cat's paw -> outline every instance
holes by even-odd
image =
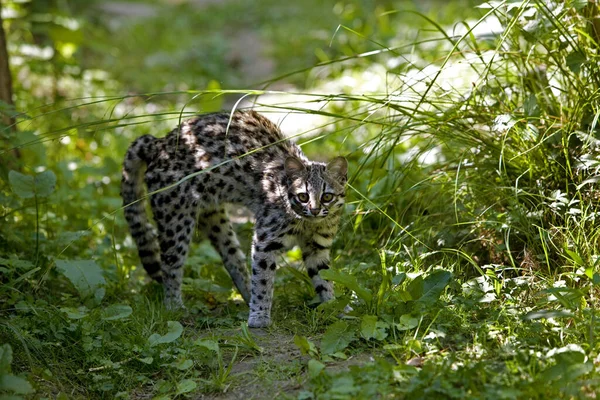
[[[270,326],[271,322],[271,320],[270,316],[265,314],[266,313],[251,313],[248,319],[248,326],[251,328],[264,328]]]

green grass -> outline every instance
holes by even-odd
[[[578,0],[554,6],[536,2],[500,3],[468,11],[474,17],[464,24],[455,16],[467,3],[456,3],[426,13],[409,3],[403,13],[386,3],[374,8],[365,2],[296,5],[267,3],[244,14],[244,25],[260,24],[259,33],[273,40],[273,54],[282,81],[300,84],[323,108],[292,104],[294,93],[267,105],[267,116],[281,109],[326,117],[325,125],[297,135],[310,157],[344,154],[351,163],[348,205],[332,256],[334,268],[327,277],[336,283],[336,301],[315,307],[314,292],[299,266],[301,257],[296,250],[286,253],[277,275],[272,328],[252,331],[245,326],[248,311],[208,242],[198,237],[187,262],[184,289],[187,312],[171,314],[162,307],[160,286],[147,282],[121,214],[118,186],[122,154],[130,141],[143,133],[163,134],[189,113],[227,106],[247,85],[232,66],[224,67],[216,47],[228,44],[217,35],[204,38],[201,44],[211,55],[208,65],[186,64],[172,55],[185,54],[186,29],[198,21],[213,30],[246,5],[234,0],[229,10],[214,5],[211,16],[195,14],[184,4],[155,17],[152,26],[164,28],[174,20],[173,31],[155,38],[156,29],[144,36],[144,23],[121,28],[133,36],[119,51],[120,68],[104,79],[69,72],[78,59],[26,60],[13,68],[29,80],[15,82],[19,117],[18,135],[2,130],[0,178],[0,395],[70,398],[193,398],[201,395],[311,399],[380,398],[593,398],[599,389],[598,360],[599,227],[597,221],[599,73],[597,51],[600,36],[592,27],[599,10]],[[202,88],[218,76],[230,90],[161,92],[179,76],[193,88]],[[109,62],[103,28],[86,20],[97,34],[86,62]],[[145,70],[136,63],[156,51],[167,51],[176,68]],[[502,30],[482,36],[476,32],[493,17]],[[26,39],[26,28],[13,21],[8,39]],[[60,90],[46,85],[52,67],[52,79],[70,84]],[[247,247],[251,223],[237,225]],[[27,89],[28,82],[46,94],[42,101]],[[340,320],[340,313],[348,303],[354,310]],[[127,87],[149,93],[125,95]],[[304,14],[291,18],[294,6]]]

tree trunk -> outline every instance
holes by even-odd
[[[6,43],[6,37],[3,25],[2,17],[0,12],[0,101],[1,101],[11,106],[13,105],[12,90],[12,79],[9,64],[8,53]],[[2,115],[2,121],[4,125],[8,127],[8,129],[14,129],[15,118],[6,115]],[[0,10],[2,9],[2,4],[0,0]]]

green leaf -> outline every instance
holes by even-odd
[[[413,300],[419,299],[423,295],[424,291],[423,286],[423,276],[419,275],[411,281],[408,285],[406,290],[410,296],[410,299]]]
[[[8,175],[10,184],[13,191],[16,195],[23,199],[32,198],[35,196],[35,185],[34,178],[29,175],[22,174],[13,170],[11,170]]]
[[[132,308],[128,305],[115,304],[110,306],[103,310],[103,315],[102,319],[106,321],[113,320],[117,320],[125,318],[132,314]]]
[[[159,344],[170,343],[178,339],[181,335],[183,331],[183,326],[177,321],[167,321],[168,330],[165,335],[162,335],[155,333],[150,336],[148,340],[151,347]]]
[[[78,308],[68,307],[63,307],[59,309],[63,312],[66,313],[68,318],[78,320],[76,319],[81,319],[87,316],[87,311],[88,311],[87,307],[83,306],[82,306]]]
[[[177,383],[177,389],[176,394],[178,395],[191,392],[196,389],[197,385],[196,382],[190,379],[185,379]]]
[[[103,270],[92,260],[55,260],[58,270],[68,278],[78,291],[82,298],[86,298],[91,296],[95,296],[96,300],[101,300],[104,294],[103,288],[101,288],[106,282],[103,274]]]
[[[213,340],[203,339],[196,339],[198,340],[194,341],[194,345],[204,347],[207,349],[217,352],[219,351],[219,343]]]
[[[193,361],[189,359],[184,359],[186,358],[178,360],[177,360],[174,365],[177,369],[182,370],[182,371],[191,368],[193,365]]]
[[[9,266],[15,269],[25,270],[29,270],[33,268],[34,268],[35,264],[30,261],[26,260],[22,260],[14,258],[9,259],[1,258],[0,259],[0,265],[4,265]]]
[[[311,379],[313,379],[319,375],[325,368],[325,365],[317,360],[311,359],[308,363],[308,372]]]
[[[45,197],[49,195],[54,191],[56,183],[56,176],[53,171],[47,170],[35,176],[35,178],[29,175],[22,174],[16,171],[12,170],[9,173],[9,181],[13,192],[22,199],[32,198],[36,195],[41,197]]]
[[[382,321],[378,321],[377,316],[371,315],[366,315],[362,317],[361,326],[361,336],[367,340],[372,339],[381,340],[386,339],[387,335],[386,329],[390,326],[388,324]]]
[[[392,278],[392,284],[395,286],[399,285],[403,283],[407,276],[405,272],[400,272]]]
[[[594,273],[592,279],[593,284],[597,286],[599,286],[600,284],[600,274],[596,273]]]
[[[149,365],[153,363],[153,357],[149,356],[150,357],[138,358],[138,362],[139,361],[145,364]]]
[[[423,292],[422,296],[416,302],[423,308],[431,306],[437,301],[445,288],[449,283],[452,275],[449,271],[441,270],[436,270],[432,273],[423,279]]]
[[[539,116],[540,111],[538,105],[536,96],[534,94],[530,94],[525,100],[523,106],[524,111],[526,115],[530,117],[534,117]]]
[[[566,63],[568,67],[573,73],[577,74],[581,71],[581,66],[587,61],[586,56],[581,51],[577,50],[569,54],[566,58]]]
[[[329,326],[325,333],[321,342],[321,352],[324,354],[332,354],[343,350],[353,341],[355,337],[354,333],[346,322],[342,321],[337,321],[337,322]]]
[[[335,394],[340,395],[341,398],[353,398],[352,394],[357,390],[354,384],[354,379],[351,375],[345,374],[341,374],[334,378],[331,384],[331,393]],[[335,396],[334,398],[340,398]]]
[[[0,391],[9,391],[18,394],[28,394],[34,392],[32,385],[25,379],[11,374],[7,374],[0,377]]]
[[[1,346],[0,347],[0,373],[7,373],[10,371],[10,367],[12,362],[12,349],[10,345],[6,343]]]
[[[318,352],[314,343],[308,340],[305,336],[295,335],[294,338],[294,342],[296,345],[300,350],[303,355],[309,355],[314,357],[318,355]]]
[[[35,176],[34,180],[35,182],[35,189],[37,196],[44,197],[48,196],[55,190],[56,182],[56,176],[52,170],[47,170]]]
[[[528,320],[547,319],[552,318],[569,317],[573,317],[573,313],[567,310],[535,310],[537,311],[532,311],[528,313],[523,316],[523,320]]]
[[[408,330],[412,329],[418,326],[419,322],[418,319],[407,314],[400,316],[400,318],[399,323],[395,324],[396,329],[401,331]]]
[[[372,293],[370,290],[359,285],[355,276],[354,276],[330,269],[326,270],[321,270],[319,273],[322,278],[338,283],[342,285],[355,292],[357,296],[366,302],[370,303],[372,299]]]
[[[585,264],[583,260],[579,254],[566,248],[565,247],[565,251],[569,256],[576,266],[585,266]]]

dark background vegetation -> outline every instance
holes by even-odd
[[[157,0],[151,1],[1,0],[5,43],[0,43],[0,398],[296,398],[300,399],[401,398],[594,398],[600,384],[596,308],[600,281],[598,212],[600,84],[599,64],[600,16],[596,0],[542,1],[257,1]],[[333,252],[333,270],[324,273],[336,283],[336,301],[315,307],[313,290],[300,267],[301,254],[295,249],[283,256],[278,273],[273,327],[265,331],[247,330],[247,312],[217,256],[202,237],[197,237],[187,263],[184,291],[188,312],[175,314],[162,308],[160,287],[146,280],[122,215],[119,187],[121,160],[130,141],[143,134],[164,135],[183,118],[196,113],[254,107],[273,119],[313,158],[322,160],[341,153],[351,162],[347,210]],[[251,223],[243,212],[235,220],[247,248]],[[355,310],[343,319],[337,317],[348,303]]]

